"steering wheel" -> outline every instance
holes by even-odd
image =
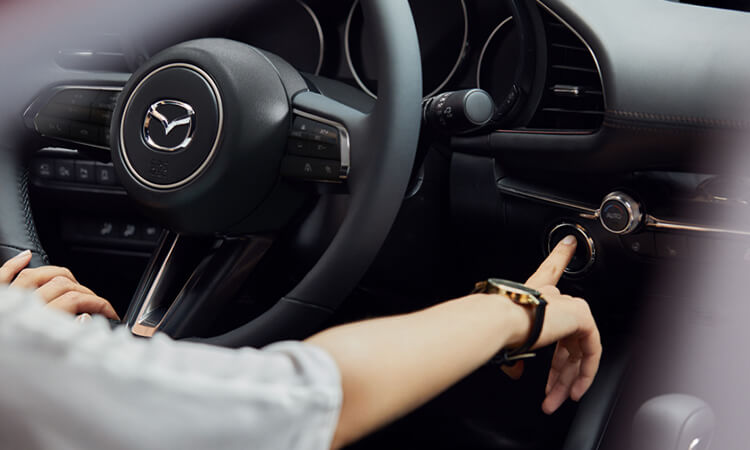
[[[310,78],[306,78],[280,57],[242,43],[221,39],[204,39],[180,43],[153,56],[131,76],[118,100],[111,126],[112,159],[118,176],[131,198],[169,231],[164,233],[134,296],[123,323],[136,335],[149,336],[161,331],[177,338],[191,338],[255,268],[273,242],[273,236],[290,223],[307,199],[321,194],[320,181],[336,184],[334,191],[348,194],[348,208],[333,239],[312,268],[291,291],[258,316],[234,330],[206,341],[229,347],[260,346],[283,339],[306,337],[337,309],[368,269],[388,234],[404,197],[415,156],[421,121],[422,78],[417,35],[407,0],[362,0],[363,11],[377,45],[379,68],[379,96],[370,111],[360,111],[320,92]],[[20,249],[32,248],[35,266],[47,261],[38,240],[29,208],[26,182],[20,153],[0,152],[1,180],[0,250],[4,259]],[[309,158],[317,150],[324,158]]]

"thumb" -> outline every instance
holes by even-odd
[[[561,240],[532,276],[527,280],[526,285],[536,289],[546,286],[555,286],[563,274],[565,269],[569,264],[575,253],[577,242],[576,238],[571,235]]]

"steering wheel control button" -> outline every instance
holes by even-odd
[[[640,204],[630,196],[621,192],[613,192],[605,197],[601,205],[599,213],[600,220],[604,228],[608,231],[615,234],[622,235],[630,234],[637,230],[643,220]]]
[[[201,69],[190,64],[176,63],[157,68],[145,76],[134,89],[124,109],[120,130],[120,146],[127,169],[141,184],[154,189],[174,189],[185,185],[200,175],[210,165],[219,144],[221,124],[223,120],[219,90],[209,75]]]
[[[294,156],[287,156],[283,159],[281,171],[282,175],[286,177],[306,180],[311,181],[323,181],[334,182],[339,181],[341,166],[340,161],[325,160],[314,158],[306,158]]]
[[[571,223],[563,223],[554,227],[550,232],[547,239],[547,254],[549,254],[556,245],[566,237],[570,235],[574,236],[577,241],[577,245],[575,254],[567,268],[565,270],[565,274],[575,276],[582,275],[589,271],[595,262],[596,254],[595,244],[586,229],[580,225]]]
[[[344,180],[348,174],[348,165],[342,161],[343,147],[348,145],[348,137],[345,130],[339,125],[332,123],[325,123],[312,117],[305,117],[306,113],[295,111],[295,116],[287,147],[287,155],[282,166],[282,176],[313,181],[340,182]]]
[[[326,143],[337,144],[339,139],[338,132],[335,128],[312,120],[300,117],[296,117],[294,120],[293,130],[291,134],[292,137]]]
[[[317,158],[326,159],[340,159],[340,151],[337,145],[323,142],[319,142],[293,138],[289,140],[288,149],[288,153],[292,155]]]

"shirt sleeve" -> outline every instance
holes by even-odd
[[[160,334],[149,340],[135,338],[126,329],[112,331],[105,320],[99,318],[84,324],[73,321],[69,316],[46,308],[29,293],[0,289],[0,448],[49,449],[256,449],[305,450],[329,449],[338,420],[342,399],[341,380],[337,365],[324,350],[298,341],[279,343],[261,350],[249,349],[233,350],[192,343],[178,342]]]

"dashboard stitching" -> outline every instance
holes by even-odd
[[[690,124],[717,127],[743,129],[750,128],[750,121],[711,119],[698,117],[661,114],[654,113],[636,112],[617,110],[607,110],[607,114],[618,116],[643,120],[650,120],[664,123],[683,124]]]
[[[684,134],[705,134],[717,131],[717,129],[692,127],[680,126],[660,127],[655,126],[639,125],[635,123],[629,124],[605,120],[603,126],[611,128],[623,129],[637,131],[647,131],[655,133]]]
[[[19,198],[24,216],[24,222],[27,238],[33,246],[33,250],[41,256],[45,264],[49,263],[47,254],[42,249],[34,223],[33,217],[30,205],[30,201],[28,191],[28,171],[24,170],[19,175],[18,180]],[[11,246],[3,245],[7,247]]]

